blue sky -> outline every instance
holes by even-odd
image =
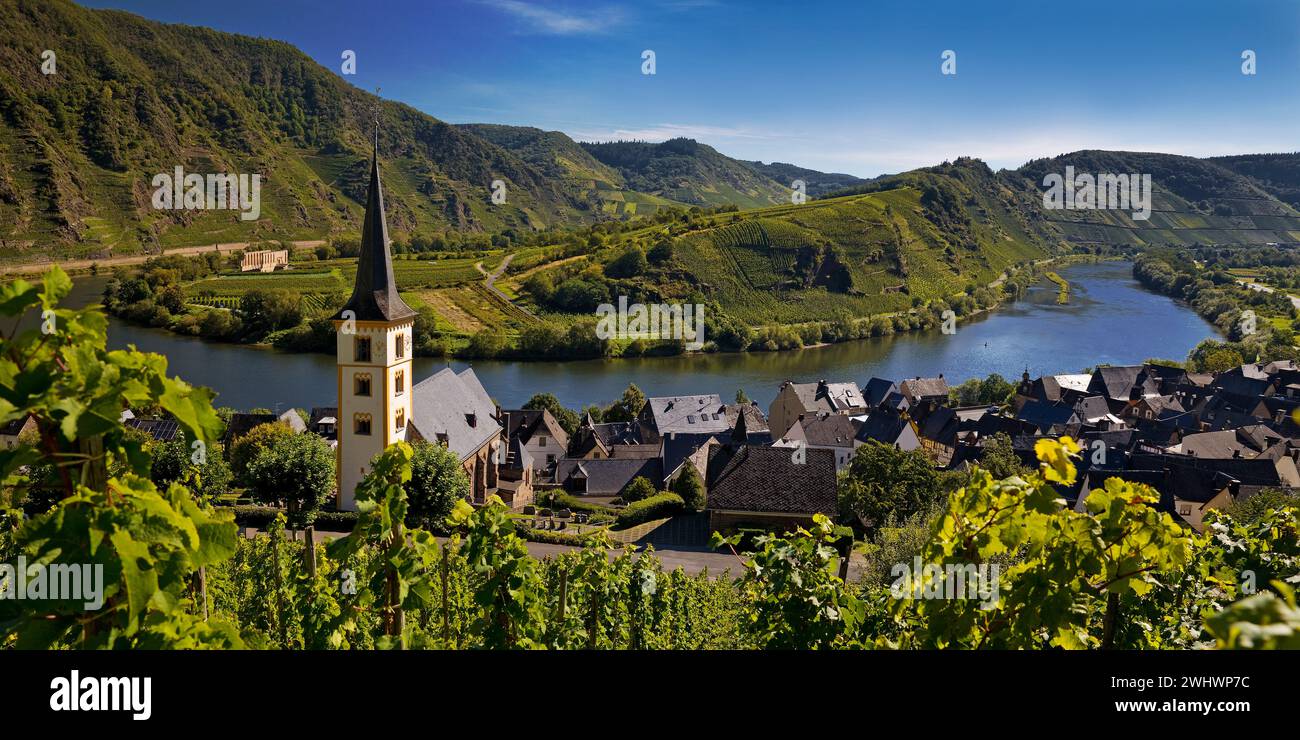
[[[1197,155],[1300,150],[1300,2],[1293,0],[1136,0],[1066,3],[1049,0],[890,0],[822,2],[750,0],[237,0],[185,4],[167,0],[87,0],[86,6],[120,8],[151,18],[288,41],[337,73],[345,48],[357,53],[357,74],[348,81],[452,122],[493,122],[560,130],[579,140],[695,138],[729,155],[869,176],[924,166],[961,155],[978,156],[997,168],[1083,148],[1159,151]],[[942,51],[956,52],[957,75],[940,74]],[[1256,53],[1257,75],[1243,75],[1241,53],[1248,48]],[[656,75],[641,75],[643,49],[656,52]]]

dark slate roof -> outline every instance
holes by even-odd
[[[1104,395],[1109,399],[1129,401],[1132,387],[1137,383],[1144,370],[1143,366],[1113,366],[1096,368],[1088,391]]]
[[[745,422],[747,433],[770,432],[766,416],[757,404],[752,402],[748,404],[727,404],[725,407],[728,424],[734,429],[738,417],[742,415],[745,417]]]
[[[806,443],[815,446],[852,448],[860,423],[853,420],[846,416],[835,414],[820,414],[813,418],[805,417],[798,422],[802,429]]]
[[[897,392],[897,386],[893,381],[886,379],[876,377],[872,377],[863,389],[863,394],[869,407],[875,407],[881,404],[892,393]]]
[[[1082,422],[1099,419],[1110,413],[1110,409],[1105,398],[1101,396],[1087,396],[1074,403],[1073,409]]]
[[[182,430],[178,422],[172,419],[137,419],[125,420],[125,426],[145,432],[158,441],[168,442],[183,434]],[[271,416],[272,421],[276,418]]]
[[[263,424],[276,422],[278,418],[275,414],[267,413],[262,414],[242,413],[233,413],[228,423],[225,438],[229,443],[247,434],[254,428]]]
[[[957,432],[961,422],[957,414],[951,408],[940,406],[929,413],[919,425],[920,435],[925,438],[949,446],[955,445]]]
[[[1016,417],[1035,426],[1041,434],[1050,434],[1054,427],[1063,427],[1072,423],[1078,423],[1079,419],[1072,408],[1068,405],[1034,400],[1024,404]]]
[[[29,416],[23,416],[0,425],[0,435],[11,436],[16,436],[21,433],[23,428],[31,417]]]
[[[743,446],[738,448],[710,447],[708,467],[708,509],[713,510],[729,510],[801,514],[822,513],[832,515],[837,510],[835,452],[828,449],[806,448],[802,463],[795,463],[790,448]]]
[[[661,485],[663,478],[662,462],[657,458],[644,459],[630,458],[594,459],[593,460],[563,459],[558,461],[555,473],[555,482],[561,484],[573,478],[585,478],[587,482],[585,491],[586,495],[609,496],[617,496],[637,477],[644,477],[657,486]]]
[[[361,239],[361,244],[354,290],[347,303],[333,318],[343,320],[345,311],[354,311],[356,320],[389,322],[413,318],[416,314],[401,298],[398,292],[391,259],[381,183],[378,168],[378,142],[377,131]]]
[[[519,438],[526,444],[536,435],[540,433],[550,435],[563,450],[568,447],[568,436],[554,416],[546,409],[500,410],[501,419],[507,438]]]
[[[662,450],[663,472],[665,476],[671,476],[689,456],[697,452],[700,447],[708,443],[712,438],[721,442],[720,436],[707,433],[698,434],[690,433],[671,433],[662,439]]]
[[[1137,453],[1130,457],[1130,467],[1134,469],[1151,470],[1162,470],[1166,468],[1187,467],[1203,470],[1221,472],[1245,484],[1252,485],[1281,485],[1275,461],[1268,459],[1207,459],[1167,454],[1155,454]]]
[[[871,412],[858,430],[857,439],[864,442],[873,440],[889,445],[896,444],[899,437],[908,425],[908,421],[898,412],[888,407],[881,407]]]

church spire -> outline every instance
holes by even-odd
[[[346,305],[334,318],[342,320],[344,311],[353,311],[358,321],[396,321],[415,317],[415,312],[400,298],[394,277],[378,165],[378,126],[376,122],[370,179],[362,230],[360,252],[354,290]]]

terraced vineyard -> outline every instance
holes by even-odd
[[[1009,234],[994,224],[973,223],[969,243],[955,246],[927,216],[918,189],[902,188],[889,191],[751,211],[737,222],[696,231],[681,238],[680,258],[710,297],[716,297],[726,312],[753,325],[775,322],[788,323],[831,319],[844,310],[858,316],[899,311],[910,308],[913,296],[923,299],[944,298],[962,291],[967,285],[992,283],[1009,265],[1046,256],[1042,243],[1023,234]]]

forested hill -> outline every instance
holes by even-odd
[[[69,254],[123,254],[149,247],[277,237],[318,238],[329,231],[358,229],[373,131],[378,117],[390,225],[397,233],[425,227],[468,229],[535,228],[596,218],[595,203],[508,150],[400,103],[382,100],[351,85],[289,44],[185,26],[160,24],[121,12],[84,9],[64,0],[6,0],[0,8],[0,184],[0,235],[9,247],[46,250],[67,244]],[[245,222],[229,211],[164,211],[151,208],[152,176],[172,172],[176,164],[193,173],[261,173],[263,177],[261,219]],[[493,179],[507,183],[507,203],[492,207],[490,196]],[[56,74],[42,74],[42,52],[55,51]]]

